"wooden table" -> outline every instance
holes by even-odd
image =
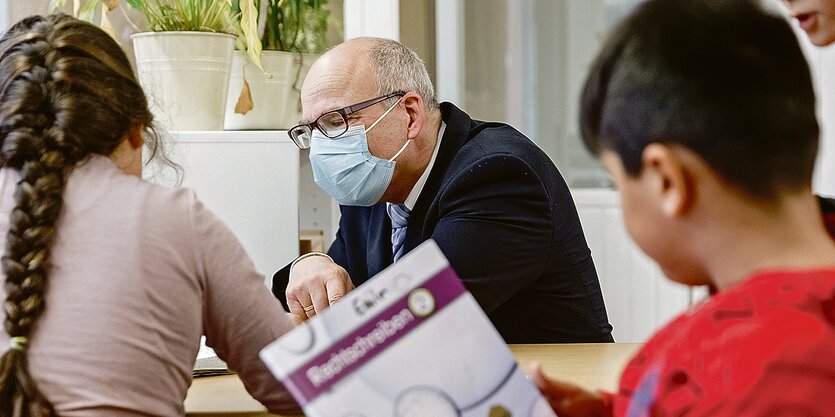
[[[633,356],[641,345],[618,343],[616,344],[574,344],[552,345],[510,345],[511,350],[522,367],[526,368],[531,361],[537,360],[548,375],[572,382],[589,389],[599,389],[614,390],[617,386],[619,375],[629,359]],[[185,401],[186,415],[191,416],[227,416],[241,417],[270,416],[261,404],[248,395],[237,375],[195,378]]]

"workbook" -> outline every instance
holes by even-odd
[[[260,354],[261,358],[301,405],[307,417],[554,417],[554,413],[517,364],[509,349],[472,296],[466,290],[435,242],[430,240],[413,250],[396,263],[351,292],[322,314],[297,327],[263,349]]]

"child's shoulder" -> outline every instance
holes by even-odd
[[[700,305],[695,306],[679,316],[653,335],[636,358],[646,366],[651,363],[662,364],[664,368],[698,364],[698,373],[722,372],[723,367],[749,366],[758,367],[783,357],[790,356],[796,360],[804,360],[797,350],[809,350],[814,346],[835,350],[835,268],[826,269],[795,271],[772,271],[755,274],[735,287],[720,293]]]
[[[791,335],[802,338],[823,332],[835,336],[835,267],[824,269],[785,271],[769,271],[755,274],[736,286],[718,294],[703,304],[695,308],[676,324],[681,328],[671,330],[692,342],[701,341],[690,346],[699,346],[703,349],[714,347],[721,353],[736,345],[749,346],[756,340],[775,338],[769,344],[775,344]],[[721,344],[706,343],[703,338],[719,340]]]
[[[756,275],[683,314],[655,334],[627,367],[621,381],[621,393],[652,393],[654,407],[674,414],[687,407],[712,411],[703,415],[735,415],[754,399],[765,405],[778,406],[762,398],[782,398],[774,392],[794,388],[807,392],[823,392],[835,386],[828,378],[835,373],[835,363],[830,356],[835,349],[835,268],[805,271],[773,271]],[[726,396],[730,392],[737,393],[733,398]],[[813,375],[827,376],[823,380]],[[722,409],[729,413],[715,413]]]

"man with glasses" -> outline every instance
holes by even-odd
[[[360,37],[333,48],[313,64],[302,89],[303,122],[288,132],[299,148],[308,149],[315,182],[340,203],[341,217],[336,239],[327,253],[305,254],[274,275],[273,292],[300,319],[310,318],[429,238],[435,240],[463,281],[508,343],[565,342],[609,342],[612,338],[597,276],[569,190],[553,163],[535,144],[507,124],[476,121],[450,103],[438,104],[425,65],[415,53],[394,40]]]

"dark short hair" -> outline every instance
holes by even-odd
[[[729,184],[756,198],[769,199],[784,191],[810,186],[818,146],[819,130],[815,112],[815,99],[810,72],[797,40],[786,19],[766,10],[755,0],[649,0],[641,5],[612,32],[592,67],[582,92],[580,121],[584,143],[596,155],[603,148],[615,152],[620,158],[627,173],[633,177],[641,173],[643,149],[650,143],[679,144],[697,153]]]

